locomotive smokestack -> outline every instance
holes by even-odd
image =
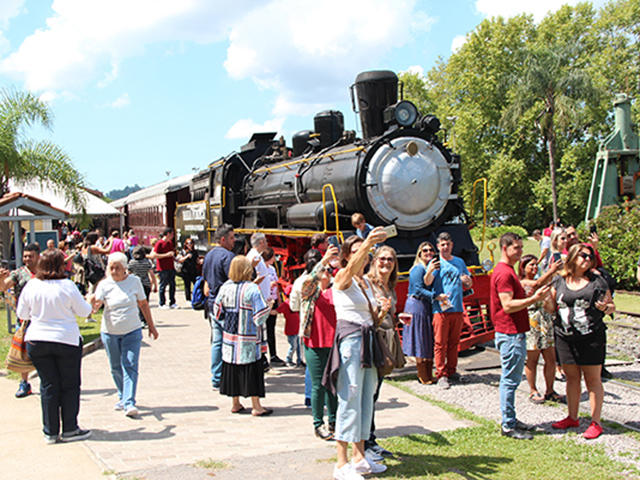
[[[360,73],[356,78],[355,83],[355,87],[357,98],[357,106],[360,116],[363,135],[363,138],[366,139],[383,134],[386,128],[384,122],[383,115],[385,108],[396,103],[398,96],[398,77],[394,72],[383,70],[381,71],[372,71]]]

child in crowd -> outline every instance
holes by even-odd
[[[354,228],[356,228],[356,232],[357,236],[363,239],[366,239],[369,233],[373,228],[370,224],[366,223],[364,216],[360,213],[354,213],[351,217],[351,222]]]

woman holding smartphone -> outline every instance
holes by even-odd
[[[567,391],[568,417],[551,425],[556,429],[565,429],[580,426],[578,417],[581,389],[581,380],[583,376],[589,395],[592,421],[583,435],[585,439],[596,439],[603,431],[600,421],[604,392],[601,377],[601,369],[605,359],[606,327],[603,321],[604,315],[615,311],[615,305],[605,280],[591,271],[595,267],[596,261],[593,247],[581,243],[572,246],[569,250],[564,268],[553,284],[550,295],[544,305],[545,310],[556,315],[554,326],[557,352],[567,379]]]
[[[549,263],[550,264],[559,260],[564,260],[562,253],[567,246],[567,237],[566,232],[564,228],[558,227],[553,230],[551,236],[551,259]]]

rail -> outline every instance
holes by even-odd
[[[324,232],[327,233],[327,213],[325,196],[325,192],[327,188],[329,188],[334,206],[335,210],[335,227],[336,235],[341,245],[344,241],[344,236],[340,230],[339,221],[338,203],[336,198],[334,188],[331,183],[323,185],[322,190],[323,216],[324,228]]]
[[[481,178],[474,181],[471,202],[471,216],[473,220],[475,210],[474,208],[475,204],[476,192],[476,187],[479,182],[483,183],[483,212],[482,235],[482,240],[481,247],[478,252],[479,253],[483,250],[485,241],[485,237],[487,218],[487,208],[488,186],[488,182],[486,178]]]

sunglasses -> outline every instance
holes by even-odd
[[[429,248],[424,248],[423,250],[422,248],[422,253],[434,253],[435,251],[433,249]]]
[[[378,261],[383,262],[391,263],[394,262],[394,258],[392,257],[378,257]]]
[[[578,255],[582,258],[586,260],[588,260],[592,259],[592,255],[588,253],[580,252]]]

